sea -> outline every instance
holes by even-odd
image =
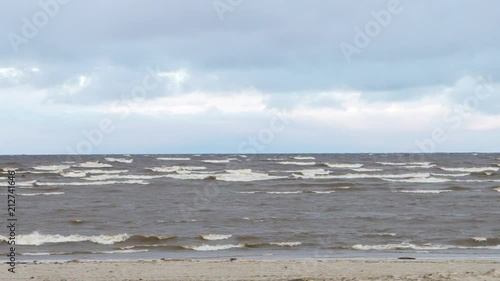
[[[316,259],[361,258],[492,259],[500,259],[500,154],[332,154],[172,155],[114,155],[0,156],[0,221],[0,261],[7,261],[12,238],[8,228],[8,171],[15,171],[15,252],[18,261],[121,260],[188,259]]]

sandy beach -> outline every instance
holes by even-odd
[[[53,281],[94,280],[141,280],[145,281],[174,280],[320,280],[493,280],[500,280],[500,261],[468,261],[462,260],[440,261],[406,260],[291,260],[260,261],[242,260],[159,260],[157,261],[89,262],[74,262],[42,264],[38,263],[22,264],[17,265],[15,274],[8,272],[4,264],[0,276],[0,280],[49,280]]]

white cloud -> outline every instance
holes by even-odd
[[[196,92],[173,96],[163,97],[136,102],[132,101],[123,101],[113,106],[108,105],[104,106],[97,106],[95,109],[100,112],[112,112],[120,114],[126,112],[143,115],[169,115],[198,114],[207,112],[213,110],[226,114],[233,114],[253,112],[262,112],[266,109],[265,96],[257,93],[249,92],[244,92],[231,95],[221,95],[206,93]]]

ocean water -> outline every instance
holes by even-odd
[[[75,156],[0,156],[0,203],[0,219],[7,225],[7,170],[16,170],[16,249],[18,261],[92,259],[222,258],[231,257],[270,258],[366,258],[411,256],[431,258],[454,257],[500,259],[500,154],[442,154],[422,155],[400,154],[330,154],[286,155],[113,155]],[[3,226],[0,231],[0,251],[4,261],[8,252],[8,230]]]

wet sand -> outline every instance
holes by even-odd
[[[215,280],[361,280],[482,280],[488,281],[500,280],[500,261],[464,260],[451,260],[447,261],[421,260],[271,260],[267,261],[237,260],[158,260],[156,261],[107,261],[52,263],[39,263],[17,264],[15,274],[7,271],[8,266],[4,263],[0,272],[0,280],[48,280],[52,281],[113,280]]]

